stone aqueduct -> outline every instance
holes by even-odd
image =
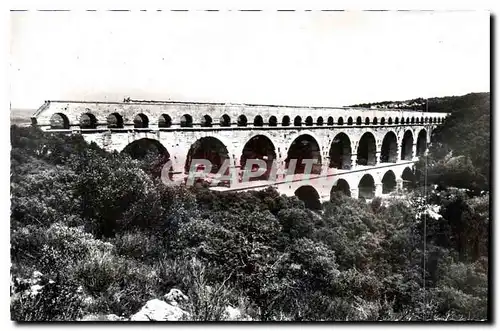
[[[108,151],[122,151],[129,146],[146,141],[155,144],[172,161],[172,172],[176,178],[186,176],[192,158],[209,158],[214,164],[225,159],[241,174],[247,159],[255,158],[264,160],[268,164],[275,162],[278,167],[278,177],[274,180],[268,180],[267,173],[253,181],[232,183],[229,187],[216,187],[221,190],[236,190],[255,189],[274,186],[282,193],[305,199],[328,200],[333,190],[340,190],[353,197],[371,198],[402,188],[413,181],[413,163],[426,152],[432,131],[446,117],[447,113],[432,113],[415,111],[357,108],[347,107],[337,108],[185,102],[131,101],[117,102],[46,101],[32,117],[32,123],[47,131],[66,133],[80,133],[89,142],[93,141]],[[288,160],[296,158],[300,164],[302,159],[312,158],[322,165],[322,172],[316,168],[306,181],[299,166],[295,174],[287,174]]]

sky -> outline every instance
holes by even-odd
[[[278,12],[274,11],[252,12],[223,11],[219,12],[192,11],[188,12],[153,11],[115,12],[33,12],[11,12],[10,69],[10,99],[12,108],[37,108],[46,100],[81,100],[122,101],[126,96],[133,99],[324,106],[340,106],[367,102],[465,94],[472,92],[488,92],[490,88],[490,16],[486,11],[468,12]]]

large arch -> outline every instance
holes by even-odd
[[[422,156],[424,155],[427,148],[427,132],[425,129],[421,129],[419,133],[417,139],[417,154],[418,156]]]
[[[397,161],[397,138],[396,134],[392,131],[389,131],[384,137],[381,150],[380,161],[382,163],[396,163]]]
[[[81,115],[80,120],[80,128],[83,129],[95,129],[97,126],[97,120],[95,116],[91,113],[88,112]]]
[[[245,170],[246,163],[248,159],[255,159],[262,160],[266,162],[266,172],[262,175],[258,177],[252,177],[251,180],[267,180],[271,171],[273,162],[276,158],[276,151],[275,147],[273,143],[267,136],[261,135],[256,135],[247,141],[243,148],[242,154],[240,158],[240,169]]]
[[[285,161],[286,167],[288,169],[291,160],[297,160],[294,174],[300,173],[304,173],[306,165],[302,163],[303,160],[312,159],[316,161],[312,169],[312,173],[317,174],[321,172],[321,150],[319,144],[316,139],[312,136],[308,134],[302,134],[293,140],[288,150],[287,157]]]
[[[401,177],[403,181],[403,189],[412,189],[416,187],[416,179],[415,175],[412,170],[408,167],[406,167],[403,172],[401,176]]]
[[[69,120],[67,116],[62,113],[56,113],[51,116],[50,121],[50,128],[53,129],[69,129]]]
[[[396,188],[396,177],[393,171],[392,170],[388,170],[384,175],[382,179],[382,194],[387,194],[394,191]]]
[[[145,114],[141,113],[140,113],[136,115],[134,119],[134,128],[148,128],[149,124],[149,120],[147,116]]]
[[[335,192],[340,192],[350,197],[351,195],[350,187],[347,181],[343,179],[338,179],[338,180],[334,186],[333,185],[330,191],[330,199]]]
[[[357,151],[357,165],[376,165],[376,142],[375,138],[371,132],[365,132],[359,141]]]
[[[358,186],[358,190],[359,198],[370,199],[374,198],[375,194],[375,182],[373,178],[370,174],[365,174],[361,179],[359,182]]]
[[[320,200],[320,197],[318,193],[315,188],[309,185],[305,185],[300,187],[294,192],[294,195],[299,199],[304,202],[306,208],[314,210],[320,210],[322,207]]]
[[[351,142],[347,134],[343,133],[338,133],[334,138],[331,144],[329,155],[330,160],[329,167],[340,169],[351,169],[351,156],[352,152],[351,147]]]
[[[411,160],[413,156],[412,147],[413,149],[413,135],[411,130],[407,130],[404,134],[401,145],[401,160]]]
[[[152,174],[159,177],[162,172],[163,165],[170,160],[170,155],[168,151],[160,141],[153,139],[147,138],[143,138],[134,141],[128,144],[121,152],[130,155],[132,158],[140,160],[147,160]],[[171,166],[168,175],[171,180],[172,178],[173,170]]]
[[[185,171],[189,173],[193,159],[204,159],[209,161],[212,165],[210,173],[217,173],[222,166],[224,162],[229,159],[229,153],[227,147],[218,139],[214,137],[204,137],[199,139],[194,143],[191,146],[188,152],[185,165]]]

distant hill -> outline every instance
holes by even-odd
[[[20,126],[30,125],[31,123],[31,117],[37,109],[26,109],[12,108],[10,111],[10,120],[12,126],[14,124]]]
[[[395,108],[402,109],[407,109],[420,111],[439,112],[453,112],[457,110],[474,106],[485,103],[487,101],[489,104],[490,92],[482,92],[480,93],[472,93],[461,96],[449,96],[428,98],[428,105],[426,110],[426,99],[422,98],[400,101],[386,101],[351,105],[351,107],[365,107],[377,109]]]

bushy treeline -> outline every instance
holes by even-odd
[[[487,319],[489,196],[485,195],[471,197],[461,190],[445,188],[429,192],[429,200],[438,213],[431,212],[417,191],[404,199],[385,201],[375,200],[370,204],[338,194],[323,206],[321,213],[308,210],[298,198],[280,195],[274,190],[238,193],[221,193],[208,190],[164,186],[152,171],[149,161],[134,160],[125,154],[107,153],[75,136],[50,135],[33,128],[20,128],[13,126],[11,130],[12,151],[11,204],[11,256],[12,260],[11,311],[13,320],[73,320],[92,313],[111,313],[128,316],[138,311],[147,300],[161,297],[173,287],[181,289],[190,299],[190,313],[193,320],[224,320],[224,307],[228,305],[239,308],[254,320],[388,320]],[[424,255],[424,232],[427,237]]]

